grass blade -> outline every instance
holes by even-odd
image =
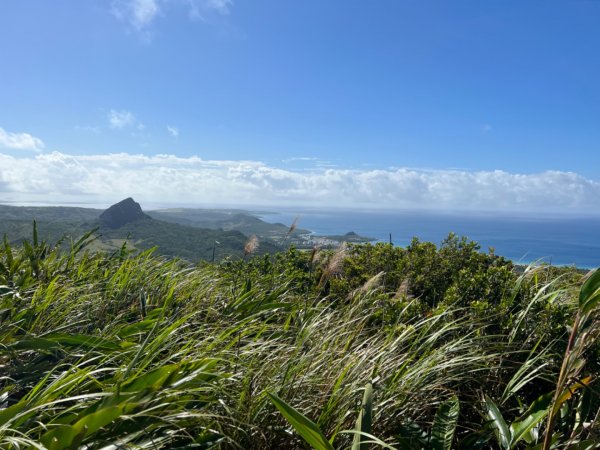
[[[268,392],[268,394],[272,402],[284,417],[292,426],[299,435],[315,450],[334,450],[333,446],[326,438],[316,424],[302,414],[275,394]]]
[[[352,446],[352,450],[368,450],[369,445],[363,439],[363,433],[370,435],[371,431],[372,419],[373,393],[373,387],[370,381],[366,386],[364,391],[361,410],[357,420],[355,430],[359,433],[354,436],[354,441]]]

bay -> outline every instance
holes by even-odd
[[[499,254],[520,264],[539,262],[557,265],[574,265],[581,268],[594,268],[600,266],[600,216],[574,216],[461,212],[405,211],[325,210],[314,209],[289,210],[259,215],[264,221],[290,224],[299,216],[298,226],[318,235],[338,235],[353,231],[360,235],[374,238],[382,242],[389,242],[390,234],[394,245],[407,246],[414,237],[439,244],[451,232],[478,242],[484,251],[491,247]]]

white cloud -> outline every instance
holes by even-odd
[[[233,1],[231,0],[205,0],[207,7],[212,9],[222,14],[228,14],[230,10],[230,9],[233,5]]]
[[[233,4],[232,0],[188,0],[189,4],[189,13],[191,18],[198,18],[203,19],[207,13],[216,13],[222,15],[228,15]]]
[[[151,36],[150,30],[157,17],[166,9],[174,5],[181,5],[188,8],[190,18],[204,20],[208,14],[228,15],[233,4],[233,0],[112,0],[110,11],[117,19],[126,23],[139,33],[145,40],[150,40]]]
[[[113,0],[111,6],[111,11],[115,17],[130,24],[132,26],[138,31],[142,31],[151,25],[159,13],[160,9],[157,0]]]
[[[107,116],[108,121],[111,128],[116,129],[122,129],[126,127],[132,126],[136,124],[136,119],[134,115],[129,111],[123,110],[119,111],[111,109]]]
[[[178,128],[173,126],[167,125],[167,131],[175,138],[177,138],[179,135],[179,130]]]
[[[162,203],[199,203],[285,205],[391,208],[426,208],[524,211],[556,211],[571,212],[595,210],[600,202],[600,183],[571,172],[548,171],[534,174],[519,174],[497,171],[420,170],[404,168],[373,170],[316,169],[311,171],[287,170],[252,161],[204,160],[198,157],[183,158],[172,155],[115,154],[76,156],[53,152],[18,158],[0,154],[0,197],[14,201],[42,201],[51,198],[56,201],[81,201],[86,198],[99,202],[110,202],[122,197],[132,196],[141,202]]]
[[[29,150],[38,152],[42,151],[45,146],[44,142],[40,139],[33,136],[27,133],[17,133],[9,132],[0,127],[0,147],[19,150]]]

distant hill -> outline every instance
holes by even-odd
[[[343,242],[361,243],[374,241],[374,239],[361,236],[353,232],[342,235],[330,236],[315,236],[308,230],[296,228],[290,232],[291,224],[269,223],[262,220],[253,213],[241,210],[208,209],[172,208],[146,212],[147,214],[156,219],[195,227],[226,230],[237,230],[247,235],[255,235],[264,240],[272,241],[281,245],[294,245],[299,248],[311,248],[316,245],[322,247],[334,247]]]
[[[0,205],[0,237],[6,235],[11,243],[17,244],[31,237],[33,219],[37,222],[40,237],[50,242],[55,242],[65,237],[76,238],[93,229],[98,228],[98,237],[89,248],[99,251],[113,251],[120,248],[125,241],[131,249],[146,249],[157,246],[157,253],[186,259],[195,262],[201,259],[212,260],[213,256],[218,260],[227,257],[242,257],[245,243],[250,235],[257,235],[260,243],[257,254],[272,253],[291,245],[301,248],[324,247],[334,247],[343,241],[358,243],[371,241],[352,232],[336,236],[314,236],[307,230],[297,228],[290,232],[290,224],[267,223],[251,212],[237,209],[167,209],[155,211],[143,211],[141,205],[131,198],[127,198],[104,210],[74,207],[21,207]]]
[[[236,230],[248,235],[256,234],[259,238],[272,240],[277,242],[285,238],[289,231],[291,224],[271,223],[265,222],[248,211],[238,210],[211,209],[173,208],[153,211],[148,211],[147,214],[154,218],[159,220],[202,228],[229,230]],[[292,237],[310,233],[308,230],[296,229],[291,233]]]
[[[30,220],[34,218],[39,221],[48,221],[52,222],[59,221],[78,222],[93,221],[97,219],[102,210],[90,208],[55,206],[38,206],[34,207],[26,206],[18,206],[0,205],[0,222],[7,220]]]
[[[138,221],[151,219],[149,215],[143,214],[140,204],[136,202],[130,197],[111,206],[99,215],[99,219],[102,227],[113,229],[119,228],[127,224]]]
[[[119,248],[126,242],[129,248],[143,250],[158,246],[157,253],[171,257],[178,257],[194,262],[201,260],[212,260],[214,251],[215,260],[231,257],[242,257],[248,237],[238,230],[218,230],[194,227],[155,219],[144,213],[140,205],[130,197],[102,211],[97,209],[61,207],[20,207],[0,205],[0,236],[6,235],[11,243],[17,244],[30,237],[32,232],[32,221],[36,220],[40,237],[52,243],[69,236],[75,239],[94,228],[98,228],[98,239],[91,244],[91,249],[101,251],[113,251]],[[262,239],[257,250],[256,254],[273,253],[279,249],[271,242]]]
[[[206,260],[212,260],[213,248],[215,252],[215,259],[219,260],[228,257],[242,257],[248,237],[238,231],[226,231],[195,228],[174,223],[170,223],[149,218],[128,223],[116,229],[100,229],[103,242],[108,242],[118,246],[125,239],[138,249],[144,250],[157,246],[158,253],[171,257],[180,257],[191,261]],[[279,250],[272,243],[263,241],[259,245],[256,254],[273,253]]]

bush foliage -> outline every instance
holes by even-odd
[[[306,252],[291,248],[283,253],[196,265],[152,255],[152,250],[132,255],[125,246],[113,254],[90,253],[85,248],[92,236],[54,246],[38,240],[35,229],[33,239],[14,249],[5,238],[0,254],[0,448],[34,448],[63,449],[138,448],[370,448],[596,448],[599,441],[598,348],[594,340],[598,332],[597,304],[600,300],[600,271],[586,278],[578,270],[543,267],[515,268],[512,263],[464,238],[451,235],[439,246],[415,240],[405,249],[384,244],[356,245],[335,250]]]

